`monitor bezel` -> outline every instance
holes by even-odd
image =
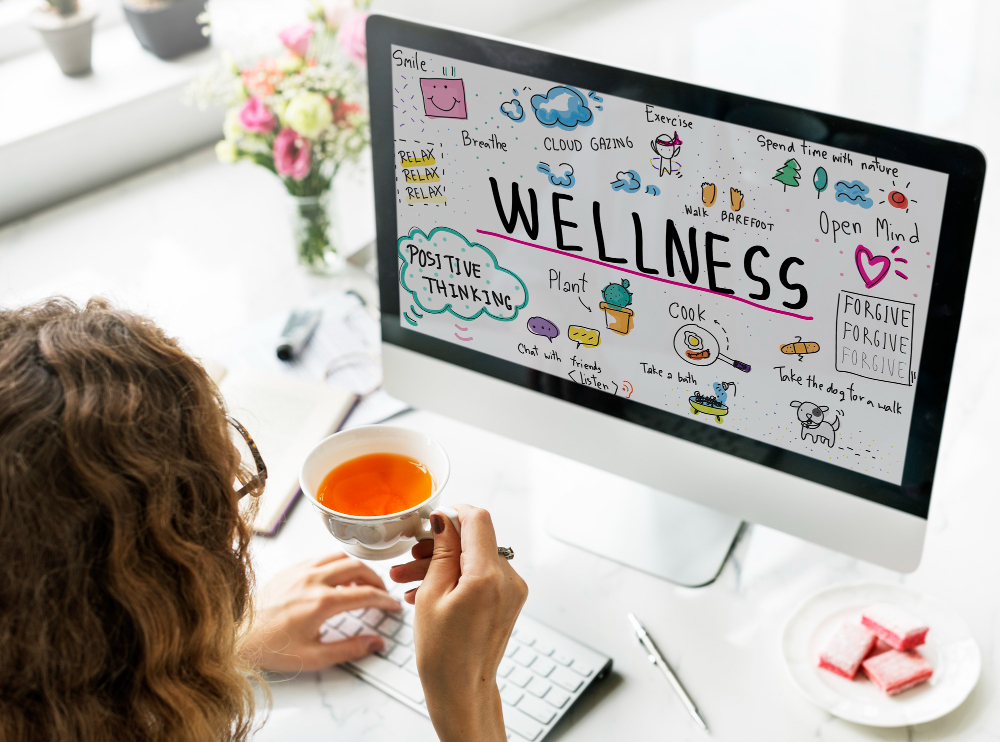
[[[935,264],[923,347],[955,348],[957,340],[985,172],[984,154],[972,146],[605,65],[481,35],[372,14],[367,23],[367,40],[382,339],[386,342],[553,397],[715,449],[925,519],[928,514],[954,355],[921,352],[902,480],[900,486],[685,417],[575,383],[570,379],[548,374],[402,327],[399,302],[394,147],[384,145],[394,141],[393,124],[391,46],[400,46],[574,86],[686,113],[749,127],[945,173],[948,179],[939,243],[948,235],[948,260]]]

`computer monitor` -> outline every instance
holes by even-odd
[[[970,146],[647,75],[468,33],[373,15],[367,33],[385,379],[389,392],[416,403],[729,515],[720,537],[729,544],[740,519],[761,523],[902,572],[916,569],[921,554],[985,168],[983,155]],[[633,524],[621,542],[655,540],[663,528],[688,526],[688,516],[664,516],[649,497],[630,505],[602,491],[583,519],[601,523],[627,508]]]

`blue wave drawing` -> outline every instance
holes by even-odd
[[[575,182],[574,168],[568,163],[559,163],[560,172],[556,173],[552,172],[548,163],[540,162],[536,167],[536,171],[546,174],[551,185],[566,188],[572,188]]]
[[[843,180],[835,182],[835,200],[837,201],[859,206],[864,209],[870,208],[875,202],[871,199],[866,197],[870,190],[868,186],[861,181],[855,180],[849,182]]]
[[[637,172],[633,170],[619,171],[616,175],[616,180],[611,183],[612,190],[621,190],[630,193],[634,193],[640,190],[641,186],[641,179]]]

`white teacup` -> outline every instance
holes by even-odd
[[[444,449],[437,441],[421,433],[401,427],[373,425],[354,428],[337,433],[321,441],[307,456],[300,469],[300,487],[332,535],[343,544],[345,552],[358,558],[370,560],[390,559],[408,551],[416,541],[434,538],[429,523],[430,513],[439,507],[439,500],[450,473],[450,462]],[[404,511],[382,516],[358,516],[338,512],[318,503],[316,495],[321,482],[330,471],[349,460],[372,453],[388,453],[402,455],[420,462],[426,467],[432,478],[432,492],[426,500]]]

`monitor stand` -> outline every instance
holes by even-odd
[[[718,577],[744,526],[741,520],[718,511],[648,487],[631,484],[615,493],[613,505],[606,494],[591,490],[564,495],[548,518],[548,532],[556,539],[682,586],[699,587],[711,584]]]

